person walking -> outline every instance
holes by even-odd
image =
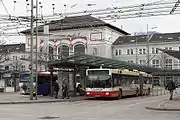
[[[62,87],[62,91],[63,95],[62,98],[64,99],[65,98],[69,99],[69,95],[68,92],[69,92],[67,83],[64,81]]]
[[[174,99],[173,98],[173,92],[176,88],[175,83],[174,84],[173,80],[170,80],[167,84],[166,89],[170,91],[170,100]]]
[[[25,95],[26,93],[28,88],[26,84],[24,82],[22,86],[22,88]]]
[[[58,98],[58,94],[60,87],[59,89],[59,84],[57,82],[56,80],[53,85],[53,88],[55,95],[56,100]]]

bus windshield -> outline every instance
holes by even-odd
[[[109,71],[107,70],[104,70],[100,71],[88,71],[87,82],[87,83],[86,87],[95,88],[110,88],[111,86],[111,76],[109,75]]]

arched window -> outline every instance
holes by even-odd
[[[68,57],[69,55],[69,47],[65,45],[63,45],[58,48],[58,54],[60,60],[61,56],[64,57]]]
[[[74,48],[74,53],[77,54],[85,54],[85,46],[82,44],[77,44],[79,45],[75,45]]]

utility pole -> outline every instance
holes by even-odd
[[[136,43],[136,66],[138,63],[138,54],[137,41],[137,34],[135,32],[135,35],[136,39],[135,37]]]
[[[38,47],[38,0],[36,0],[36,99],[37,101],[37,96],[38,88],[37,90],[38,86],[38,49],[37,51]]]
[[[150,37],[148,34],[149,34],[148,25],[147,23],[147,60],[148,66],[150,66],[150,59],[149,61],[150,57],[149,54],[150,56],[149,49],[149,39],[150,41],[149,37]]]
[[[31,48],[30,49],[31,53],[30,51],[31,61],[31,71],[30,84],[30,100],[33,100],[33,31],[34,33],[33,24],[34,20],[33,11],[34,6],[33,5],[33,0],[31,0]]]

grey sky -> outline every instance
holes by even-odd
[[[55,5],[55,11],[56,13],[60,13],[65,12],[64,4],[67,4],[66,11],[69,12],[76,11],[80,11],[92,9],[98,9],[118,6],[118,7],[122,6],[126,6],[135,4],[139,4],[157,1],[160,1],[158,0],[38,0],[42,2],[43,8],[43,15],[52,14],[52,3],[56,4]],[[176,24],[179,22],[180,16],[180,15],[175,15],[173,16],[165,16],[155,17],[141,18],[137,18],[121,20],[116,20],[116,22],[108,21],[108,22],[119,27],[122,25],[124,30],[130,33],[139,32],[146,32],[146,25],[149,24],[149,30],[151,30],[151,28],[156,26],[157,28],[153,30],[160,32],[179,32],[180,27]],[[14,4],[13,0],[3,0],[8,10],[11,15],[27,15],[31,13],[27,13],[26,8],[26,0],[17,0],[16,4]],[[6,14],[6,13],[1,3],[0,4],[0,14]],[[87,4],[97,4],[94,6],[88,7]],[[175,1],[173,0],[168,0],[169,1]],[[72,8],[70,7],[75,6]],[[168,1],[166,0],[164,0],[164,1]]]

